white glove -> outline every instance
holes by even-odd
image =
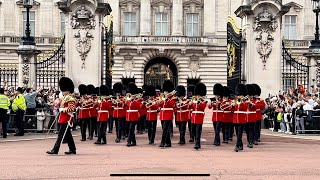
[[[64,108],[59,108],[59,112],[63,112],[64,110]]]
[[[98,99],[98,103],[101,103],[103,101],[99,100]]]

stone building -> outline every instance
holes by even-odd
[[[134,81],[140,87],[145,83],[160,84],[166,79],[172,79],[176,85],[188,85],[203,81],[207,86],[208,94],[212,94],[212,88],[215,83],[226,84],[227,77],[226,28],[228,14],[233,17],[240,28],[242,20],[233,13],[242,4],[251,0],[103,0],[109,3],[112,9],[115,52],[114,50],[113,83],[120,81],[126,83]],[[69,26],[69,21],[59,9],[56,3],[60,0],[36,0],[30,14],[32,35],[36,37],[37,47],[43,52],[39,56],[39,61],[48,57],[60,46],[65,26]],[[282,0],[282,4],[290,4],[291,10],[282,18],[281,26],[286,46],[297,59],[306,63],[302,55],[306,51],[314,32],[314,15],[311,9],[311,0]],[[23,36],[26,22],[26,12],[22,5],[22,0],[0,0],[0,58],[1,70],[10,68],[15,69],[18,62],[16,51],[21,36]],[[105,18],[100,21],[107,25],[109,19]],[[1,73],[2,80],[5,74]]]

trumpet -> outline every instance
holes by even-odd
[[[146,108],[150,108],[151,107],[157,103],[157,101],[151,100],[147,100],[149,101],[145,101],[146,105]]]

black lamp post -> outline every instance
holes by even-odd
[[[23,0],[23,6],[26,8],[27,12],[26,11],[27,15],[27,21],[26,25],[25,36],[22,37],[22,44],[25,45],[35,45],[34,37],[30,36],[31,32],[30,25],[30,9],[32,8],[34,0]]]
[[[319,31],[319,20],[320,4],[320,0],[311,0],[313,8],[313,11],[316,15],[316,26],[315,31],[316,29],[315,35],[315,39],[311,41],[311,45],[310,48],[313,49],[317,49],[315,48],[319,49],[320,48]]]

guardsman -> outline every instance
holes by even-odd
[[[254,104],[251,102],[255,93],[255,89],[253,85],[248,84],[246,85],[248,98],[246,101],[246,102],[248,105],[248,110],[246,116],[246,129],[245,129],[247,137],[248,144],[247,147],[252,148],[253,148],[254,134],[254,127],[256,120],[256,109],[255,104]]]
[[[110,90],[106,85],[102,85],[99,89],[100,98],[98,101],[98,109],[97,107],[98,115],[97,119],[98,125],[98,138],[96,142],[93,144],[107,144],[106,134],[107,124],[107,123],[109,119],[109,115],[112,108],[112,102],[110,98],[111,97],[106,97],[110,94]]]
[[[86,141],[86,130],[90,121],[89,117],[90,111],[89,109],[91,105],[90,106],[91,102],[89,102],[89,98],[87,95],[87,86],[83,84],[82,84],[78,86],[78,89],[81,97],[80,98],[80,102],[79,100],[77,106],[79,110],[78,113],[78,117],[80,125],[81,131],[81,141]]]
[[[259,97],[261,94],[261,88],[256,84],[252,84],[255,88],[255,95],[253,99],[253,103],[255,104],[256,108],[256,121],[254,129],[254,144],[257,145],[258,145],[258,142],[260,142],[261,127],[262,113],[262,112],[265,108],[265,102],[264,100],[259,98]]]
[[[229,136],[228,134],[229,139],[227,140],[232,141],[233,141],[234,131],[233,116],[233,114],[234,116],[233,111],[231,111],[232,115],[230,120],[229,121],[228,125],[229,129]],[[229,87],[230,95],[230,103],[231,105],[234,99],[235,99],[235,95],[233,90],[230,88]]]
[[[139,89],[139,95],[143,94],[143,97],[141,98],[139,98],[139,100],[141,104],[141,108],[139,109],[139,113],[140,117],[137,125],[137,133],[142,135],[145,130],[146,119],[147,109],[144,103],[142,102],[144,102],[144,98],[148,98],[147,97],[145,93],[140,87]]]
[[[177,100],[173,99],[174,91],[174,86],[172,81],[168,80],[166,80],[163,85],[163,91],[164,93],[160,103],[160,119],[162,126],[162,135],[161,142],[159,146],[160,147],[171,147],[171,133],[170,135],[171,130],[170,129],[173,122],[174,110],[175,105],[176,101]]]
[[[197,150],[201,148],[200,140],[201,142],[202,125],[204,120],[205,112],[204,112],[207,106],[207,101],[206,101],[203,99],[206,94],[206,88],[205,84],[201,83],[198,83],[196,86],[195,90],[195,94],[197,97],[196,102],[193,102],[192,104],[192,108],[191,121],[193,125],[194,127],[195,125],[195,144],[194,148]]]
[[[218,83],[214,85],[213,91],[215,96],[212,100],[210,106],[209,104],[209,109],[213,108],[212,120],[214,128],[215,134],[214,142],[213,145],[218,146],[220,146],[221,143],[220,138],[220,132],[223,118],[224,114],[223,110],[221,109],[221,105],[223,101],[223,98],[222,100],[224,90],[223,86],[220,84]]]
[[[234,113],[233,118],[233,122],[235,126],[236,136],[237,134],[237,140],[236,145],[234,151],[238,152],[239,150],[243,150],[243,145],[242,138],[245,122],[246,124],[246,115],[248,108],[248,104],[243,101],[245,95],[246,97],[247,93],[247,90],[245,85],[243,84],[238,84],[236,87],[235,91],[235,95],[237,95],[237,99],[232,102],[232,109],[231,109]]]
[[[232,111],[230,111],[231,107],[230,105],[231,103],[230,98],[229,100],[230,94],[230,89],[226,86],[224,86],[223,97],[223,101],[221,105],[221,107],[223,111],[224,115],[223,113],[222,127],[223,141],[222,143],[228,143],[229,135],[229,125],[231,121],[232,123]]]
[[[125,120],[126,112],[126,111],[123,97],[121,95],[122,91],[124,88],[122,83],[118,82],[113,85],[113,89],[115,94],[115,98],[113,101],[113,114],[112,118],[115,122],[116,128],[116,138],[115,142],[118,143],[119,143],[122,138],[123,140],[126,134],[125,128],[126,118]]]
[[[156,136],[157,121],[159,105],[157,100],[156,97],[156,92],[155,87],[150,85],[146,87],[146,95],[150,97],[149,98],[146,104],[147,112],[146,118],[147,122],[148,134],[149,144],[154,144],[155,134]]]
[[[186,125],[189,119],[189,103],[187,99],[185,98],[186,94],[186,90],[185,87],[180,85],[176,87],[177,94],[176,92],[177,101],[175,110],[176,112],[176,122],[178,125],[180,135],[180,139],[178,143],[179,144],[185,144],[185,137],[186,129]]]
[[[16,122],[16,124],[18,131],[14,136],[24,136],[24,125],[23,118],[27,108],[25,99],[22,93],[23,93],[23,89],[20,87],[19,86],[15,92],[15,97],[12,104],[12,109],[15,114],[16,114],[15,118]]]
[[[88,95],[90,99],[89,100],[91,103],[91,107],[89,107],[89,114],[90,118],[89,125],[89,135],[88,139],[91,140],[93,139],[94,132],[96,131],[97,123],[97,95],[95,93],[95,87],[91,84],[87,86],[88,91]]]
[[[2,122],[3,138],[6,138],[7,136],[7,129],[8,113],[7,115],[10,106],[11,104],[10,100],[9,99],[4,93],[4,88],[0,88],[0,121]]]
[[[74,85],[71,79],[70,79],[66,77],[62,77],[59,82],[59,85],[61,90],[63,94],[63,97],[61,103],[60,110],[59,108],[60,113],[59,117],[58,122],[60,126],[58,134],[58,137],[54,146],[52,150],[51,151],[47,151],[47,154],[58,154],[60,147],[62,141],[64,140],[68,143],[69,151],[65,152],[65,154],[76,154],[76,149],[74,141],[72,136],[71,131],[72,124],[74,120],[73,115],[72,113],[75,111],[76,107],[76,100],[71,96],[71,92],[72,94],[74,90]]]
[[[188,125],[189,135],[190,137],[189,142],[192,143],[194,142],[195,134],[195,127],[192,126],[191,119],[191,114],[192,110],[191,109],[191,105],[189,105],[189,112]],[[187,98],[190,102],[191,100],[192,96],[193,98],[195,86],[191,85],[189,87],[188,85],[187,92]]]
[[[135,129],[135,127],[140,118],[139,115],[139,110],[141,106],[141,104],[138,98],[137,99],[138,90],[137,86],[133,83],[130,83],[128,86],[128,90],[126,102],[125,104],[127,109],[126,112],[126,121],[130,122],[129,123],[129,133],[128,137],[127,144],[128,147],[132,146],[136,146]]]

